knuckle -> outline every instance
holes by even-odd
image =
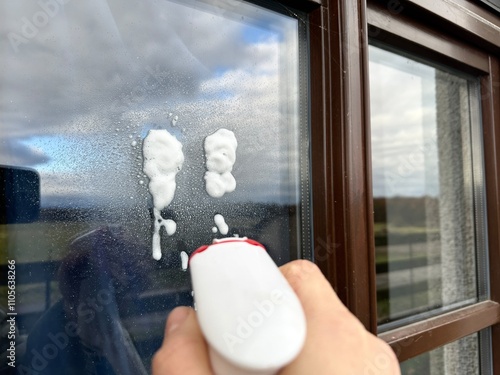
[[[311,274],[316,273],[320,273],[320,271],[316,264],[308,260],[300,259],[290,262],[282,267],[283,272],[287,278],[287,279],[292,280],[304,280],[310,277]]]

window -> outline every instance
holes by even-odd
[[[486,260],[484,213],[484,188],[481,127],[479,108],[479,79],[447,71],[382,48],[370,46],[370,94],[375,251],[377,269],[378,321],[382,325],[435,309],[443,310],[473,303],[486,296],[487,288],[485,281]]]
[[[420,369],[408,367],[412,358],[436,359],[442,357],[442,364],[459,356],[469,364],[461,367],[463,374],[478,368],[482,374],[497,373],[499,369],[498,333],[495,325],[499,322],[499,279],[494,265],[499,263],[498,148],[499,100],[498,83],[500,75],[498,56],[500,18],[467,1],[372,0],[327,2],[311,14],[311,119],[314,233],[314,258],[342,299],[367,328],[390,343],[407,374]],[[455,199],[453,207],[465,212],[454,240],[464,262],[458,263],[453,257],[451,217],[460,213],[446,208],[451,195]],[[457,158],[450,158],[451,137],[438,127],[451,122],[460,136],[453,152]],[[407,178],[397,181],[398,155],[419,162],[418,167],[400,168]],[[410,130],[411,109],[431,108],[420,116],[434,116],[434,121],[413,121]],[[469,357],[461,356],[462,350],[446,349],[443,357],[440,347],[455,348],[474,341],[477,345]],[[395,113],[405,122],[401,129],[412,135],[405,139],[390,125]],[[453,369],[428,363],[435,373],[454,373]],[[447,172],[461,177],[454,186],[446,185]],[[417,185],[409,174],[422,177]],[[416,193],[415,188],[419,189],[419,199],[408,199]],[[386,196],[388,185],[392,185],[392,195]],[[434,96],[424,96],[430,89]],[[436,194],[446,192],[446,199]],[[403,91],[397,84],[406,84]],[[459,341],[471,335],[477,337]]]
[[[24,371],[52,374],[88,372],[134,374],[148,373],[151,356],[161,343],[166,312],[178,305],[192,303],[189,275],[185,272],[187,256],[198,247],[224,236],[246,236],[262,242],[279,265],[297,257],[310,256],[311,244],[307,51],[306,15],[275,2],[215,1],[192,0],[68,2],[49,1],[23,1],[3,6],[0,18],[2,27],[0,87],[0,163],[8,173],[21,174],[23,170],[31,171],[40,185],[23,184],[39,199],[39,212],[29,219],[8,219],[0,225],[2,266],[6,271],[8,259],[16,262],[16,302],[18,341],[17,364]],[[14,197],[20,183],[8,184],[6,178],[2,182]],[[7,283],[1,284],[1,301],[7,301]],[[1,210],[22,210],[9,201]]]
[[[480,374],[480,366],[477,334],[473,334],[450,344],[401,363],[401,370],[402,374],[425,374],[434,375],[443,374]]]
[[[496,122],[492,101],[498,101],[495,85],[498,75],[498,61],[485,50],[478,49],[467,43],[466,30],[452,32],[411,16],[411,10],[429,12],[429,17],[445,18],[443,10],[457,9],[461,5],[451,4],[427,8],[413,3],[395,10],[372,2],[367,11],[370,28],[369,66],[371,122],[371,166],[374,218],[375,258],[379,336],[391,343],[402,363],[403,373],[417,372],[454,374],[495,373],[498,366],[495,331],[489,327],[498,322],[495,266],[498,254],[496,222],[496,209],[497,171],[490,163],[495,158],[490,139]],[[490,16],[473,6],[470,10],[482,15],[486,25]]]
[[[115,369],[137,373],[147,371],[151,355],[160,343],[166,309],[191,302],[188,273],[183,271],[187,255],[200,244],[221,236],[245,235],[263,242],[279,264],[298,257],[314,259],[343,301],[366,328],[388,342],[396,352],[405,372],[456,374],[453,364],[459,363],[462,373],[500,373],[500,273],[495,270],[500,262],[500,59],[500,17],[480,0],[336,0],[187,0],[76,2],[67,0],[43,0],[35,2],[19,1],[2,7],[0,14],[0,176],[5,188],[14,187],[0,199],[3,208],[16,203],[16,215],[0,215],[1,274],[8,270],[7,259],[16,259],[16,300],[18,337],[28,345],[21,363],[50,370],[51,362],[97,363],[105,374]],[[124,356],[110,361],[92,345],[96,325],[104,315],[118,324],[107,328],[120,333]],[[163,142],[171,146],[174,161],[151,187],[157,158],[166,156],[155,147]],[[50,343],[45,318],[54,313],[60,317],[49,322],[66,322],[69,313],[80,323],[59,326]],[[70,353],[84,353],[76,358],[51,353],[52,342],[67,343]],[[5,301],[8,283],[2,278],[0,296]],[[74,329],[85,324],[89,326],[83,339]],[[404,132],[393,126],[395,117],[404,122]],[[68,313],[59,301],[64,301],[77,312]]]

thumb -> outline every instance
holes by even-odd
[[[213,375],[210,365],[207,345],[202,335],[194,310],[188,307],[176,307],[169,315],[166,327],[165,338],[161,347],[153,358],[152,369],[153,375]]]

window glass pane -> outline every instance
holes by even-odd
[[[398,320],[434,309],[447,308],[476,301],[478,294],[484,293],[476,286],[481,275],[476,270],[482,261],[476,261],[476,255],[484,254],[484,232],[482,182],[482,167],[478,101],[477,96],[477,80],[420,62],[412,58],[374,46],[370,46],[371,139],[372,145],[373,184],[378,308],[379,324]]]
[[[192,303],[189,273],[183,270],[187,256],[198,247],[224,236],[247,236],[263,243],[279,265],[310,250],[307,93],[305,20],[298,21],[299,12],[231,0],[145,0],[72,1],[13,1],[0,5],[0,163],[3,167],[0,184],[13,196],[2,203],[1,211],[19,213],[0,222],[0,265],[6,272],[8,259],[16,261],[16,319],[18,334],[18,364],[42,374],[147,374],[151,355],[161,343],[166,313],[177,305]],[[0,291],[2,309],[7,308],[7,280],[2,276]],[[55,344],[58,354],[51,352]]]
[[[401,375],[408,375],[426,374],[430,375],[476,375],[490,373],[487,371],[480,371],[480,366],[479,355],[480,347],[477,333],[476,333],[432,351],[421,355],[407,361],[401,363]]]

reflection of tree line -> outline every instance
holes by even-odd
[[[65,208],[53,207],[51,208],[42,208],[40,211],[39,221],[46,222],[63,222],[86,221],[107,220],[111,219],[110,215],[107,210],[100,208]]]
[[[432,233],[432,238],[435,239],[439,238],[439,227],[429,227],[429,218],[432,218],[432,223],[439,223],[439,199],[435,197],[423,196],[425,197],[377,197],[373,199],[374,209],[374,218],[375,246],[384,246],[388,244],[388,234],[390,237],[390,244],[396,244],[422,242],[428,240],[428,235]]]
[[[418,268],[424,267],[440,261],[431,257],[425,250],[428,246],[429,241],[439,240],[439,198],[426,196],[422,197],[374,197],[374,228],[376,252],[376,269],[377,275],[409,270],[409,282],[399,285],[381,284],[377,285],[377,297],[378,319],[380,323],[428,310],[428,280],[414,280],[412,270]],[[388,253],[392,254],[389,261]]]
[[[297,206],[268,202],[223,202],[219,200],[205,201],[194,201],[187,205],[175,200],[160,214],[166,219],[171,219],[177,223],[177,230],[171,237],[162,231],[161,235],[164,243],[162,247],[166,249],[164,262],[177,266],[180,250],[190,253],[200,246],[212,242],[214,238],[239,235],[255,239],[264,244],[275,259],[289,259],[289,255],[298,251],[292,246],[296,243],[296,226],[298,210]],[[152,232],[153,212],[152,207],[114,207],[110,206],[78,207],[41,207],[39,224],[48,225],[43,235],[51,238],[54,243],[61,244],[70,241],[85,231],[106,225],[132,241],[147,245]],[[229,227],[228,233],[224,235],[217,231],[213,231],[216,226],[214,220],[214,214],[222,214]]]
[[[289,205],[284,205],[276,203],[246,202],[237,203],[231,202],[203,205],[203,202],[200,201],[190,207],[179,207],[174,204],[170,205],[173,207],[164,210],[168,213],[177,215],[182,214],[182,211],[188,211],[192,208],[197,212],[199,216],[210,216],[212,212],[230,212],[232,216],[240,216],[245,217],[261,215],[268,216],[279,216],[288,211],[293,214],[297,206]],[[115,210],[111,208],[102,206],[97,206],[86,208],[58,207],[41,207],[39,220],[47,222],[76,221],[84,221],[100,219],[112,219],[116,220]],[[138,208],[123,209],[122,212],[128,211],[136,213]],[[152,207],[148,210],[152,213]]]

